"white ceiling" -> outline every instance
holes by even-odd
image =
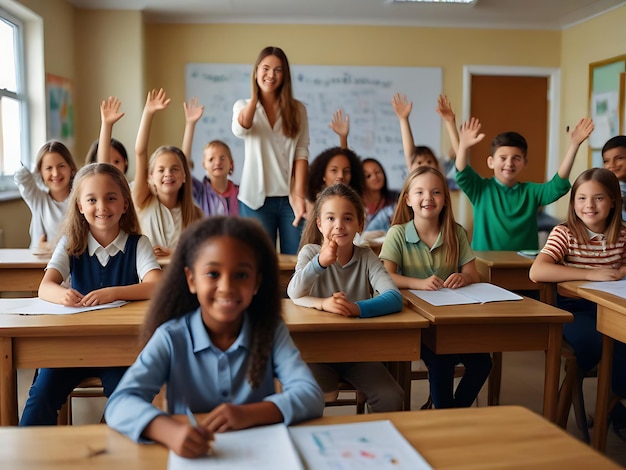
[[[436,4],[392,4],[387,0],[69,0],[70,3],[80,8],[98,9],[133,10],[143,10],[147,22],[182,23],[251,23],[334,24],[401,25],[410,26],[490,28],[515,29],[562,29],[622,5],[626,2],[619,0],[478,0],[472,5]]]

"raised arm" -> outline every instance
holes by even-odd
[[[340,145],[343,149],[348,147],[348,137],[350,124],[349,123],[349,117],[346,113],[344,116],[343,109],[338,109],[333,115],[333,117],[329,126],[339,137],[340,141]]]
[[[189,101],[183,103],[185,115],[185,126],[182,145],[181,149],[186,157],[189,167],[193,169],[194,165],[191,156],[193,137],[197,122],[201,117],[205,107],[199,105],[197,97],[193,97]]]
[[[455,115],[451,107],[448,97],[442,94],[443,95],[439,95],[437,106],[437,112],[444,121],[451,145],[455,155],[458,151],[459,141],[459,136],[456,124]]]
[[[458,171],[464,170],[468,164],[468,150],[474,145],[479,142],[485,137],[485,133],[480,133],[481,126],[480,121],[476,118],[471,118],[461,126],[459,137],[459,144],[455,162],[456,167]]]
[[[593,121],[589,118],[582,118],[577,124],[570,135],[570,143],[564,158],[558,170],[558,173],[561,178],[568,179],[574,162],[574,160],[580,145],[586,140],[594,129]]]
[[[255,114],[257,103],[258,103],[259,89],[258,85],[256,81],[256,71],[253,72],[251,91],[251,97],[247,104],[240,112],[238,117],[238,121],[241,126],[246,129],[250,129],[252,127],[253,119]]]
[[[171,100],[166,96],[166,92],[161,88],[152,90],[148,93],[141,120],[135,144],[136,164],[136,176],[133,191],[133,201],[137,207],[142,207],[150,193],[148,181],[148,144],[153,117],[159,111],[165,109]]]
[[[400,93],[396,93],[392,99],[392,105],[399,120],[401,132],[405,162],[409,170],[411,166],[411,160],[415,151],[415,146],[409,120],[409,117],[412,110],[412,102],[408,102],[406,95],[401,95]]]
[[[97,154],[97,163],[111,163],[110,152],[112,132],[113,125],[124,116],[124,113],[118,112],[122,101],[112,96],[101,102],[100,110],[101,118],[101,126]]]

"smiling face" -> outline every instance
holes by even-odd
[[[111,146],[110,151],[110,163],[117,168],[123,173],[125,173],[127,168],[127,163],[123,157],[120,153],[115,147]]]
[[[42,157],[41,164],[41,174],[44,184],[49,188],[51,196],[56,200],[60,200],[64,199],[69,195],[72,173],[72,169],[65,159],[59,153],[51,152],[46,154]]]
[[[276,94],[282,85],[284,76],[283,65],[280,59],[273,55],[268,55],[261,60],[258,65],[256,71],[256,81],[259,88],[262,93]]]
[[[381,167],[376,163],[372,161],[368,161],[363,163],[363,168],[365,179],[366,190],[372,192],[380,192],[384,188],[385,182],[385,176]]]
[[[323,181],[326,186],[330,186],[334,184],[343,183],[341,184],[349,185],[351,181],[351,169],[350,160],[344,155],[336,155],[329,160],[326,166],[325,172],[323,177]]]
[[[79,193],[77,200],[79,212],[84,216],[90,227],[90,231],[94,237],[102,246],[106,246],[116,238],[119,232],[121,216],[128,210],[129,201],[124,198],[120,186],[107,174],[94,174],[85,178],[77,189]]]
[[[329,196],[320,207],[319,216],[316,220],[317,226],[325,240],[334,240],[340,248],[353,245],[354,236],[364,228],[359,221],[357,210],[352,202],[345,197],[335,196]]]
[[[518,181],[521,171],[526,167],[527,161],[521,149],[516,147],[502,146],[496,149],[493,156],[489,156],[487,162],[490,169],[494,170],[494,175],[499,182],[509,187],[514,186]]]
[[[406,197],[406,204],[412,208],[415,218],[434,220],[438,220],[439,215],[445,206],[445,196],[443,183],[439,177],[432,173],[424,173],[417,176],[415,176],[409,187]]]
[[[605,168],[612,172],[621,182],[626,182],[626,148],[622,147],[615,147],[604,152],[602,156],[604,168]]]
[[[226,178],[233,170],[233,163],[226,148],[221,145],[212,145],[204,150],[203,159],[203,166],[207,172],[209,179],[216,178]]]
[[[149,176],[149,182],[155,189],[157,194],[166,195],[172,195],[177,194],[185,181],[185,173],[180,158],[172,152],[166,151],[155,158],[152,170]]]
[[[238,331],[243,320],[242,314],[249,306],[261,283],[261,276],[256,262],[257,258],[249,245],[231,237],[225,236],[218,236],[207,240],[205,244],[198,251],[194,265],[190,268],[185,267],[185,272],[190,292],[196,294],[201,308],[203,320],[209,331],[230,331],[234,333]]]
[[[593,179],[583,183],[577,188],[574,200],[574,208],[576,215],[588,229],[596,233],[603,233],[607,226],[607,221],[610,211],[614,207],[615,202],[610,196],[604,186]]]

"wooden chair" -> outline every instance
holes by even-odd
[[[95,377],[90,377],[81,381],[79,384],[68,397],[68,399],[59,412],[57,422],[58,425],[72,425],[73,420],[72,415],[72,398],[86,398],[105,397],[101,380]],[[101,422],[104,422],[104,417],[102,417]]]
[[[326,402],[325,406],[329,407],[342,406],[356,406],[356,414],[365,414],[365,405],[366,401],[365,396],[362,392],[356,389],[353,385],[346,381],[340,381],[338,388],[340,395],[346,393],[354,395],[350,398],[338,398],[332,401]]]

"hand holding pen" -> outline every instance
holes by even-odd
[[[171,448],[179,455],[188,458],[194,458],[209,454],[211,454],[211,448],[210,444],[213,439],[213,434],[205,427],[199,425],[197,420],[187,405],[185,412],[189,420],[189,425],[185,424],[181,427],[177,438],[178,444],[175,448]]]

